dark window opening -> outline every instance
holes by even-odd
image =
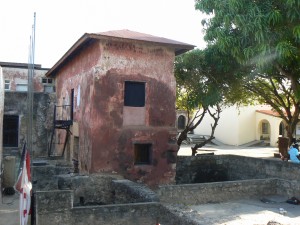
[[[279,126],[279,135],[284,136],[284,125],[282,121]]]
[[[74,110],[74,89],[71,89],[71,95],[70,100],[71,104],[70,109],[71,107],[70,118],[72,121],[73,119],[74,114],[73,116]]]
[[[152,144],[135,144],[134,147],[134,156],[135,164],[151,164],[151,156]]]
[[[53,83],[52,78],[42,78],[42,83],[45,84],[52,84]]]
[[[269,134],[269,127],[267,122],[262,122],[262,134]]]
[[[11,115],[4,115],[3,122],[3,146],[6,147],[18,147],[18,140],[19,122],[19,116]]]
[[[185,125],[186,121],[184,116],[182,115],[181,114],[178,118],[178,129],[185,129]]]
[[[10,90],[10,80],[5,80],[5,90]]]
[[[145,83],[143,82],[137,82],[125,81],[125,86],[124,101],[124,105],[126,106],[137,107],[141,107],[145,106]]]

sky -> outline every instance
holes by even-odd
[[[198,48],[205,48],[206,45],[203,39],[204,35],[201,20],[206,17],[199,11],[194,9],[194,0],[10,0],[1,2],[0,11],[0,61],[5,62],[28,63],[30,39],[32,35],[32,27],[34,23],[34,11],[36,14],[35,25],[35,64],[41,64],[43,68],[51,68],[78,39],[85,33],[93,33],[125,29],[167,38],[195,45]]]

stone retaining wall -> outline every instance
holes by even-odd
[[[42,166],[33,166],[32,168],[33,186],[34,190],[44,190],[42,191],[51,190],[57,190],[58,188],[58,175],[63,174],[68,174],[72,172],[74,168],[70,167],[67,167],[63,166],[63,167],[52,165],[46,164],[48,165]]]
[[[279,178],[290,180],[299,180],[300,174],[300,164],[295,164],[290,162],[282,161],[279,159],[269,159],[255,158],[232,155],[200,155],[196,156],[179,156],[177,160],[176,183],[179,184],[183,184],[200,183],[218,181],[229,181],[249,179]]]
[[[115,180],[113,181],[112,181],[114,193],[114,203],[120,204],[124,203],[128,203],[149,202],[159,202],[159,198],[156,196],[158,195],[146,186],[142,184],[140,184],[127,180]]]
[[[45,225],[74,225],[72,224],[81,225],[130,225],[134,224],[149,225],[153,225],[158,222],[164,225],[174,225],[178,224],[183,225],[196,225],[197,223],[186,217],[183,214],[179,215],[167,209],[159,203],[155,202],[122,204],[115,204],[99,206],[92,206],[72,207],[72,191],[63,191],[37,191],[35,194],[35,198],[37,207],[36,216],[36,224]]]
[[[244,180],[237,181],[217,182],[211,183],[193,184],[171,185],[161,186],[159,189],[158,194],[161,202],[165,203],[182,204],[187,204],[191,205],[196,204],[217,203],[224,202],[231,200],[244,199],[256,197],[262,198],[262,197],[270,195],[277,195],[277,194],[289,197],[295,196],[296,192],[299,196],[299,186],[295,186],[295,183],[287,180],[272,178],[268,179],[264,179]]]

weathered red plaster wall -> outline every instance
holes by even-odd
[[[16,68],[2,67],[3,71],[4,79],[6,80],[10,80],[10,91],[16,91],[16,87],[18,83],[22,83],[22,84],[26,83],[27,85],[28,81],[28,69],[26,68]],[[41,79],[43,76],[44,78],[47,71],[48,70],[43,70],[35,69],[34,72],[33,84],[35,93],[36,92],[42,92],[44,91],[44,87],[41,81]]]
[[[175,115],[174,110],[174,103],[175,99],[172,91],[162,83],[152,78],[142,76],[124,75],[116,75],[108,74],[101,79],[98,83],[95,83],[95,90],[102,90],[95,93],[94,99],[97,99],[90,119],[100,117],[102,119],[93,121],[94,125],[92,130],[93,142],[93,152],[92,171],[117,171],[129,179],[142,181],[152,185],[168,183],[173,179],[174,173],[174,164],[176,156],[177,147],[171,139],[176,135],[174,128]],[[144,80],[147,85],[146,104],[148,119],[146,126],[122,126],[122,114],[123,104],[124,82],[127,79],[138,81]],[[134,143],[152,143],[152,149],[153,153],[152,158],[153,162],[152,165],[134,165]]]
[[[175,141],[175,79],[173,73],[174,53],[172,49],[158,45],[142,44],[135,42],[119,42],[115,40],[106,40],[108,41],[95,42],[85,48],[62,68],[57,79],[57,91],[60,102],[64,96],[67,100],[71,88],[75,89],[75,99],[80,98],[79,105],[75,104],[75,121],[79,122],[80,164],[80,169],[89,173],[105,171],[110,172],[115,171],[132,180],[141,181],[154,186],[158,184],[174,182],[177,148]],[[146,82],[145,126],[123,126],[124,84],[126,80]],[[134,143],[152,143],[152,165],[134,165]]]
[[[74,103],[74,121],[78,122],[79,126],[79,133],[80,163],[82,166],[82,170],[89,171],[91,166],[91,159],[92,155],[91,151],[92,147],[92,139],[91,128],[93,125],[93,120],[98,118],[91,119],[91,110],[93,102],[91,100],[91,94],[93,89],[94,69],[100,56],[100,52],[99,43],[95,42],[90,42],[89,45],[84,46],[75,56],[67,61],[64,66],[57,72],[56,77],[57,101],[58,105],[70,105],[71,89],[74,89],[75,100]],[[62,144],[56,146],[57,154],[61,154],[63,149],[64,140],[66,132],[64,131],[59,131],[59,133],[57,142]],[[80,101],[76,102],[78,98]]]

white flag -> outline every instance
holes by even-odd
[[[22,171],[20,172],[15,188],[20,194],[20,225],[27,225],[28,219],[28,215],[30,214],[31,202],[31,192],[32,188],[30,170],[30,156],[28,151],[26,150],[25,156],[24,159]]]

